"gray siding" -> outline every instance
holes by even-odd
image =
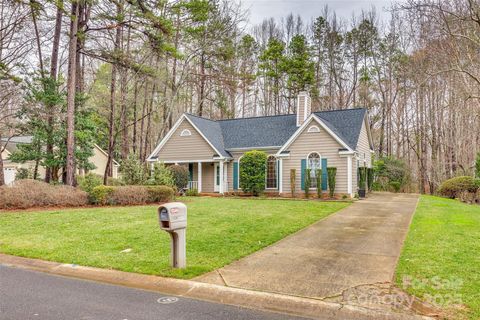
[[[290,157],[287,159],[283,159],[283,193],[291,193],[290,182],[290,169],[296,169],[296,188],[297,192],[303,192],[301,189],[301,160],[307,158],[309,153],[314,152],[318,152],[322,158],[327,158],[327,167],[337,167],[336,188],[336,193],[347,193],[347,158],[339,156],[338,151],[342,146],[327,132],[319,125],[321,132],[313,133],[308,133],[308,127],[315,122],[311,122],[305,129],[289,147],[286,151],[290,151]]]
[[[216,153],[213,149],[207,142],[185,118],[170,138],[160,150],[157,155],[159,161],[178,161],[201,160],[205,160],[212,159],[214,154]],[[184,129],[190,130],[192,136],[179,136]]]
[[[358,155],[361,161],[360,160],[360,165],[363,166],[363,162],[365,159],[366,165],[367,167],[371,167],[371,163],[372,155],[371,155],[369,142],[367,130],[366,125],[367,125],[365,121],[364,120],[361,130],[358,141],[357,148]]]

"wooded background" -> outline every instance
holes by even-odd
[[[326,6],[311,22],[288,13],[281,19],[266,18],[260,25],[250,26],[247,13],[238,2],[222,0],[104,0],[0,0],[0,137],[7,138],[26,133],[35,135],[34,143],[21,160],[34,160],[47,168],[47,181],[57,180],[61,173],[66,184],[75,184],[75,167],[89,168],[87,161],[92,144],[96,143],[106,150],[110,159],[123,160],[134,153],[142,162],[182,113],[187,112],[214,119],[295,113],[295,96],[302,90],[308,90],[312,97],[313,111],[359,107],[368,107],[377,157],[391,156],[404,160],[412,172],[412,191],[433,192],[444,178],[472,173],[476,153],[480,150],[480,3],[474,0],[448,1],[422,0],[400,2],[389,7],[389,17],[380,19],[374,8],[368,11],[354,13],[350,19],[340,19]],[[0,156],[0,186],[3,181],[2,161]],[[111,164],[105,175],[111,174]]]

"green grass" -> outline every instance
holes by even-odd
[[[32,212],[0,212],[0,252],[15,255],[81,265],[115,269],[124,271],[184,278],[190,278],[223,266],[273,243],[298,230],[348,205],[349,203],[285,200],[242,199],[224,198],[186,198],[188,209],[187,248],[187,268],[183,270],[172,269],[169,265],[170,241],[167,233],[159,229],[155,206],[89,208]],[[127,248],[133,249],[128,253],[120,253]]]
[[[452,307],[460,301],[467,306],[468,311],[458,311],[454,317],[466,316],[475,319],[480,319],[480,206],[466,204],[453,200],[430,196],[422,196],[415,214],[396,272],[396,283],[401,287],[405,275],[425,283],[414,282],[415,286],[411,286],[406,290],[411,293],[424,298],[434,297],[438,303],[449,309],[456,309]]]

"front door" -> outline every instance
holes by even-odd
[[[214,192],[219,192],[220,190],[220,168],[219,163],[214,163]]]

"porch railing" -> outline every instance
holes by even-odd
[[[198,181],[189,181],[188,184],[188,189],[197,189],[198,191]]]

